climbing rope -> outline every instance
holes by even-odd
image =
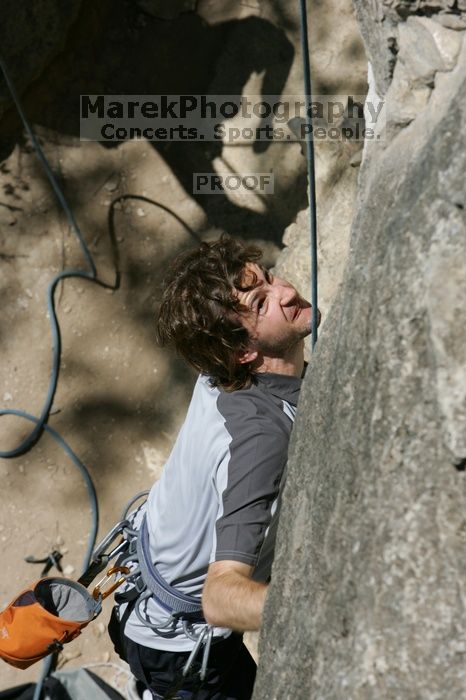
[[[39,418],[20,410],[8,409],[0,409],[0,415],[13,415],[32,422],[34,426],[28,436],[13,449],[0,452],[0,457],[11,458],[21,455],[31,448],[45,430],[63,448],[82,475],[87,489],[91,507],[91,527],[88,539],[88,544],[83,563],[83,572],[87,569],[90,563],[97,536],[99,516],[96,490],[87,467],[82,463],[69,445],[54,429],[47,425],[48,418],[57,386],[61,352],[60,331],[55,308],[54,295],[59,282],[67,278],[78,277],[87,279],[109,287],[96,279],[96,269],[92,257],[71,210],[41,148],[40,144],[29,124],[3,58],[0,55],[0,67],[11,95],[27,133],[57,197],[66,214],[71,227],[79,242],[90,271],[75,269],[64,270],[53,278],[48,287],[47,294],[47,304],[52,336],[52,366],[47,395]],[[40,677],[35,688],[33,700],[40,700],[44,683],[50,672],[54,662],[54,654],[45,659]]]
[[[43,431],[47,421],[52,405],[57,386],[60,362],[61,346],[60,331],[55,308],[54,296],[58,283],[62,280],[75,277],[88,279],[104,286],[109,286],[98,281],[94,262],[80,229],[42,150],[41,146],[26,117],[5,63],[4,59],[0,55],[0,65],[6,83],[24,126],[51,185],[68,219],[71,228],[78,240],[90,271],[78,269],[70,269],[62,271],[53,278],[48,287],[47,294],[47,305],[51,328],[52,340],[52,366],[47,394],[42,410],[31,432],[15,448],[0,451],[0,457],[7,458],[12,458],[25,453],[35,444]],[[30,420],[23,411],[0,410],[0,415],[15,415]]]
[[[302,51],[304,82],[304,93],[306,112],[306,125],[305,136],[309,191],[309,214],[311,269],[311,293],[312,315],[311,327],[312,341],[312,350],[314,351],[318,336],[318,288],[317,284],[318,274],[317,249],[317,227],[316,204],[315,165],[311,102],[312,92],[308,33],[306,0],[300,0],[301,47]]]
[[[0,457],[11,458],[21,455],[33,447],[45,430],[64,450],[82,474],[88,493],[91,509],[91,527],[88,539],[88,544],[83,563],[83,574],[89,568],[96,541],[99,518],[97,495],[92,479],[88,470],[61,435],[47,424],[57,386],[60,365],[61,351],[60,330],[55,307],[55,293],[58,283],[64,279],[77,277],[89,280],[107,289],[115,290],[119,288],[120,280],[118,253],[116,242],[114,221],[116,204],[123,201],[134,199],[154,205],[171,214],[199,244],[202,239],[178,215],[162,204],[143,196],[130,194],[123,195],[115,199],[110,206],[108,216],[109,233],[112,245],[115,271],[115,281],[113,285],[105,283],[97,278],[97,271],[91,254],[79,227],[51,168],[38,140],[31,127],[25,114],[4,60],[0,54],[0,67],[11,95],[30,140],[51,184],[53,190],[66,215],[71,228],[79,242],[89,270],[67,269],[57,274],[50,283],[47,290],[47,305],[51,328],[52,342],[52,365],[48,389],[44,405],[38,418],[22,410],[8,409],[0,409],[0,416],[11,415],[32,422],[34,426],[30,433],[13,449],[0,451]],[[33,700],[40,700],[44,683],[51,671],[54,664],[55,656],[51,655],[45,659],[41,673],[34,692]]]
[[[114,290],[119,289],[120,279],[114,224],[115,205],[120,202],[133,199],[154,205],[171,214],[197,242],[201,243],[200,237],[174,212],[162,204],[140,195],[126,194],[115,199],[110,206],[108,219],[110,236],[113,248],[115,271],[115,284],[108,284],[98,279],[95,265],[91,254],[80,229],[42,149],[27,119],[3,58],[0,55],[0,64],[4,77],[27,133],[57,197],[66,214],[71,228],[79,242],[90,271],[78,269],[67,269],[57,274],[49,284],[47,292],[47,308],[50,321],[52,340],[52,366],[47,394],[42,410],[38,419],[34,420],[35,425],[30,434],[15,447],[9,450],[0,450],[0,458],[12,458],[25,453],[37,442],[46,425],[56,391],[60,366],[61,348],[60,330],[56,312],[54,298],[56,289],[59,282],[68,278],[83,278],[95,283],[104,288]],[[30,420],[32,419],[23,411],[6,409],[0,409],[0,415],[13,415]]]

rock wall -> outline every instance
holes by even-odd
[[[374,77],[370,92],[385,96],[385,119],[378,123],[378,139],[367,145],[359,179],[357,208],[351,233],[349,257],[341,289],[332,306],[306,377],[292,443],[272,580],[260,643],[261,658],[254,699],[311,698],[321,700],[455,700],[466,696],[466,312],[466,224],[465,220],[466,102],[466,49],[461,3],[389,2],[354,0]]]

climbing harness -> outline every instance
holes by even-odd
[[[176,683],[176,691],[180,690],[184,681],[193,673],[193,667],[202,650],[202,659],[199,672],[200,684],[205,680],[209,656],[213,638],[213,627],[206,622],[202,610],[201,600],[194,596],[184,594],[166,581],[152,560],[150,549],[149,534],[145,512],[138,528],[134,529],[127,513],[135,502],[149,493],[143,492],[135,496],[126,507],[122,519],[111,531],[97,548],[88,571],[80,579],[81,584],[87,582],[88,575],[92,576],[99,567],[107,565],[110,559],[116,558],[118,566],[127,571],[114,585],[114,590],[123,583],[128,584],[128,588],[122,593],[117,593],[116,600],[118,604],[126,603],[127,607],[122,619],[126,619],[133,610],[141,623],[154,631],[158,636],[168,638],[175,636],[177,627],[181,624],[183,632],[194,644],[190,654],[183,668],[180,679]],[[155,600],[167,614],[167,621],[162,625],[155,625],[143,611],[149,598]],[[106,555],[105,550],[120,535],[121,540],[111,552]],[[176,692],[173,687],[170,692]]]

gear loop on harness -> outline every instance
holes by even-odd
[[[178,623],[178,617],[173,614],[169,615],[166,623],[162,625],[151,623],[148,617],[144,617],[140,609],[141,605],[152,597],[153,593],[149,590],[146,590],[137,597],[134,608],[135,613],[141,623],[153,630],[158,635],[165,638],[173,638],[176,633],[176,627]]]
[[[132,505],[136,502],[141,498],[146,497],[146,500],[149,494],[149,490],[145,490],[138,493],[129,501],[128,502],[125,507],[122,516],[122,521],[127,520],[128,516],[128,513]],[[144,503],[137,509],[137,510],[144,505]]]
[[[137,511],[128,517],[128,511],[135,501],[147,493],[143,492],[135,496],[127,505],[123,513],[124,519],[115,525],[97,547],[94,553],[91,565],[83,578],[88,578],[89,570],[95,575],[107,565],[110,559],[117,556],[117,566],[113,571],[125,569],[124,580],[116,583],[114,589],[123,583],[128,585],[127,590],[117,595],[117,604],[134,602],[134,611],[139,621],[160,636],[166,638],[173,638],[176,634],[176,628],[180,624],[187,637],[196,644],[207,626],[202,614],[202,604],[199,598],[182,593],[166,581],[152,561],[146,515],[144,514],[138,529],[134,528],[134,518]],[[168,614],[167,621],[163,624],[152,623],[146,611],[149,599],[154,599]],[[106,553],[107,549],[118,536],[123,538],[111,552]],[[193,625],[197,623],[204,626],[197,634]]]

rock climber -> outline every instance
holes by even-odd
[[[153,485],[145,505],[151,555],[164,579],[181,592],[201,598],[204,620],[215,628],[206,677],[201,688],[189,676],[174,697],[223,700],[251,698],[256,666],[242,640],[243,631],[259,629],[270,576],[272,546],[268,540],[278,514],[277,503],[304,367],[304,337],[310,334],[312,308],[289,283],[273,275],[261,263],[261,250],[225,235],[179,256],[172,266],[164,289],[158,320],[158,335],[162,344],[172,343],[179,354],[199,372],[187,414],[160,479]],[[109,629],[119,655],[127,660],[136,678],[157,698],[162,698],[182,669],[194,644],[179,625],[170,635],[160,636],[132,612],[125,616],[125,603],[115,607]],[[145,615],[155,626],[163,625],[168,613],[154,599],[147,600]]]

